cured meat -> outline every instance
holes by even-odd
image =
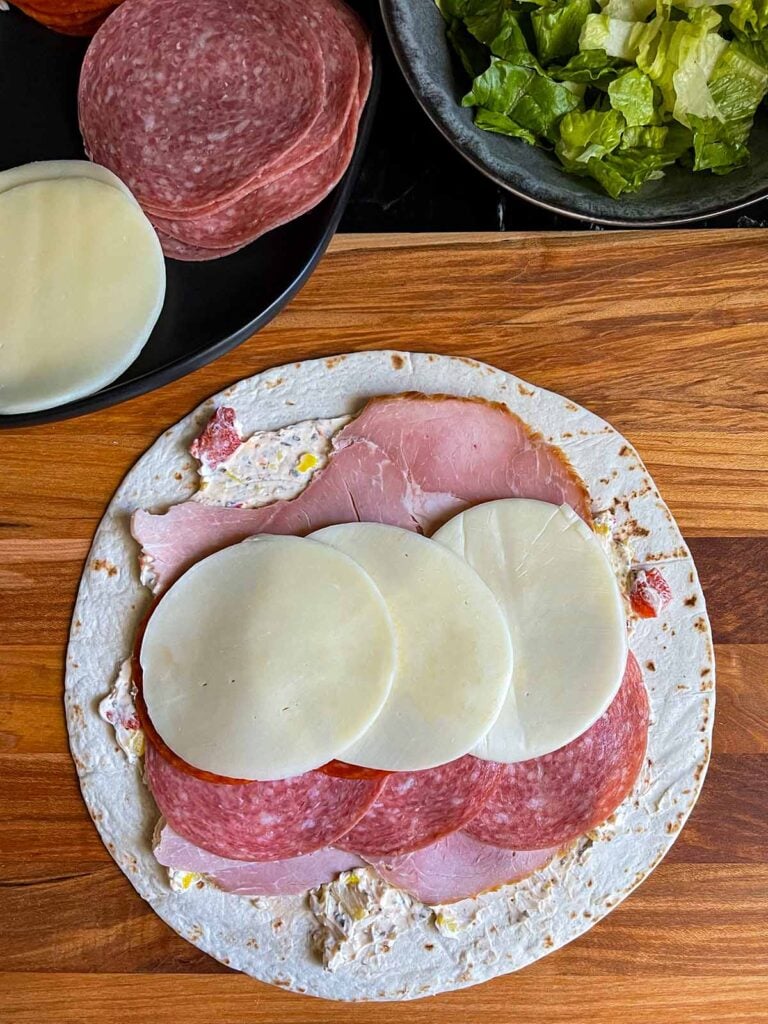
[[[630,792],[642,767],[647,741],[649,706],[641,672],[635,656],[630,653],[623,681],[616,697],[602,717],[577,739],[556,751],[538,758],[504,766],[499,784],[478,815],[466,828],[468,834],[481,841],[514,849],[541,849],[566,843],[606,820]]]
[[[382,790],[363,818],[337,842],[341,848],[359,853],[367,859],[394,856],[421,849],[460,829],[475,817],[498,785],[503,766],[468,755],[436,768],[412,772],[396,772],[389,776]]]
[[[372,861],[373,868],[389,883],[408,892],[420,901],[429,905],[452,903],[524,878],[546,865],[556,853],[556,848],[531,851],[514,851],[478,842],[466,833],[460,831],[416,852],[396,857]]]
[[[328,195],[344,174],[353,153],[357,134],[357,117],[349,119],[339,138],[324,151],[302,166],[247,194],[224,208],[193,218],[166,219],[149,213],[150,219],[162,238],[170,237],[196,248],[236,250],[313,208]],[[175,249],[176,258],[184,258],[180,249]],[[168,256],[175,252],[169,247]]]
[[[242,445],[243,441],[237,429],[236,417],[234,408],[223,406],[218,408],[207,424],[201,435],[192,442],[189,449],[190,453],[208,468],[214,469],[228,458]]]
[[[205,209],[214,201],[229,198],[257,179],[266,184],[272,167],[279,167],[287,152],[308,136],[320,115],[325,93],[325,71],[323,55],[312,21],[298,6],[273,0],[126,0],[96,35],[85,56],[80,79],[79,114],[85,146],[92,159],[110,168],[126,183],[145,209],[158,214]]]
[[[166,824],[160,832],[159,841],[154,848],[154,856],[160,864],[171,868],[204,874],[220,888],[228,892],[241,895],[282,895],[302,893],[311,888],[333,881],[339,873],[361,866],[364,861],[353,855],[330,846],[309,854],[276,861],[256,861],[250,862],[218,856],[184,839]]]
[[[166,514],[154,515],[139,509],[132,517],[131,532],[144,550],[144,560],[150,562],[156,591],[163,590],[188,567],[207,555],[259,533],[304,535],[326,526],[355,521],[383,522],[415,531],[417,525],[410,511],[410,493],[403,473],[380,450],[364,441],[358,441],[336,454],[313,478],[305,490],[295,498],[254,509],[221,508],[192,501],[173,506]]]
[[[146,749],[145,768],[148,785],[161,812],[177,834],[205,850],[233,860],[275,861],[309,854],[330,844],[352,827],[374,802],[385,780],[357,780],[336,778],[318,771],[279,781],[224,785],[204,780],[188,774],[164,759],[150,743]]]
[[[241,250],[243,246],[239,245],[228,249],[208,249],[203,247],[190,245],[166,235],[158,229],[157,233],[165,256],[169,258],[189,262],[204,262],[212,259],[216,259],[231,255]]]
[[[562,452],[546,442],[503,404],[448,396],[429,396],[412,393],[373,399],[334,441],[339,448],[362,438],[381,449],[405,473],[412,486],[417,516],[426,534],[432,532],[447,519],[471,505],[502,498],[523,497],[571,506],[589,525],[592,521],[588,490]]]
[[[283,163],[284,169],[272,168],[271,175],[281,169],[281,175],[263,187],[253,182],[253,190],[234,201],[191,217],[185,214],[174,219],[152,215],[153,222],[160,235],[167,255],[181,259],[207,259],[217,254],[206,250],[235,251],[265,233],[299,216],[319,203],[341,179],[353,155],[359,119],[370,87],[372,70],[368,36],[357,16],[341,2],[313,5],[312,17],[329,16],[336,20],[337,31],[329,34],[330,50],[327,67],[327,100],[311,136],[315,141],[315,151],[309,151],[306,142],[289,153]],[[185,245],[164,245],[167,237]]]

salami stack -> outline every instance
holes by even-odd
[[[86,149],[92,160],[111,169],[127,184],[155,226],[168,256],[185,260],[206,260],[229,254],[314,207],[334,188],[349,164],[371,79],[369,36],[355,14],[339,0],[126,0],[95,35],[82,66],[79,93],[79,118]]]

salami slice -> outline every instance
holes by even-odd
[[[349,164],[354,149],[357,133],[357,116],[349,119],[339,138],[323,152],[299,168],[251,192],[224,208],[193,218],[166,219],[150,213],[150,219],[161,237],[169,237],[195,249],[231,251],[243,247],[262,235],[294,219],[318,205],[338,183]]]
[[[178,835],[211,853],[234,860],[273,861],[301,856],[322,849],[350,829],[372,804],[384,784],[384,780],[357,780],[336,778],[318,771],[279,781],[224,785],[207,781],[186,773],[163,758],[150,742],[146,749],[145,768],[148,784],[161,812]]]
[[[518,851],[506,849],[479,842],[464,832],[457,832],[423,849],[400,856],[373,861],[374,868],[389,884],[406,891],[423,903],[434,905],[456,902],[522,879],[546,865],[556,853],[556,849]]]
[[[499,784],[478,815],[466,828],[467,834],[484,842],[514,849],[532,850],[561,845],[575,838],[607,819],[630,792],[642,767],[647,741],[649,706],[641,672],[635,657],[630,653],[622,684],[612,704],[600,719],[576,740],[554,752],[531,760],[504,766]]]
[[[462,828],[478,814],[497,786],[502,774],[502,766],[468,755],[436,768],[413,772],[397,772],[390,775],[378,797],[361,820],[335,844],[341,848],[359,853],[367,859],[391,856],[419,850]]]
[[[325,91],[325,72],[322,52],[310,19],[295,5],[275,0],[126,0],[96,35],[83,62],[79,91],[80,125],[90,158],[112,169],[127,184],[145,209],[159,213],[201,209],[248,186],[256,178],[266,183],[270,169],[310,133],[321,112]]]

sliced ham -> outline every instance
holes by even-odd
[[[649,706],[640,668],[634,656],[630,653],[621,687],[609,708],[597,722],[575,740],[551,754],[505,766],[500,782],[479,813],[467,827],[468,834],[481,841],[514,849],[540,849],[566,843],[606,820],[631,791],[642,767],[647,743]]]
[[[417,515],[425,533],[431,534],[442,522],[469,506],[501,498],[522,497],[571,506],[587,523],[592,523],[588,490],[562,452],[535,433],[503,404],[483,400],[410,393],[373,399],[336,438],[338,448],[363,438],[376,446],[404,471],[413,489]]]
[[[372,865],[389,884],[408,892],[423,903],[431,905],[452,903],[524,878],[546,865],[557,852],[557,848],[532,851],[514,851],[479,842],[464,832],[457,832],[423,849],[397,857],[373,860]]]
[[[478,814],[498,784],[503,766],[468,755],[436,768],[412,772],[396,772],[387,777],[382,791],[361,820],[337,842],[340,847],[357,852],[368,859],[393,856],[421,849],[462,828]]]
[[[412,530],[418,529],[410,509],[411,497],[403,472],[375,446],[360,440],[333,456],[325,467],[317,473],[305,490],[294,499],[252,509],[214,507],[195,502],[187,502],[174,506],[165,514],[155,515],[139,510],[132,517],[131,532],[143,549],[145,558],[150,560],[156,591],[162,591],[197,560],[258,533],[305,535],[326,526],[355,521],[382,522]]]
[[[228,892],[241,895],[278,895],[297,894],[334,880],[340,872],[350,870],[363,864],[362,860],[354,855],[332,847],[327,847],[310,854],[270,862],[234,860],[211,853],[185,839],[166,824],[162,829],[153,853],[158,862],[167,867],[206,875],[220,888]]]
[[[207,851],[229,859],[248,861],[277,861],[312,853],[332,843],[351,828],[369,808],[382,788],[383,780],[357,780],[337,778],[315,770],[281,781],[222,784],[195,777],[165,759],[152,744],[148,742],[145,758],[146,779],[157,805],[170,826],[183,838]]]
[[[255,509],[217,508],[187,501],[159,516],[139,510],[132,519],[132,532],[150,563],[160,592],[195,561],[226,546],[261,532],[303,535],[325,526],[357,521],[380,522],[431,533],[447,518],[470,505],[501,497],[531,497],[573,507],[585,520],[591,521],[587,490],[562,453],[542,440],[505,407],[480,400],[410,395],[372,399],[357,417],[336,435],[329,463],[296,498]]]

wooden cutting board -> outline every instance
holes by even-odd
[[[171,386],[113,409],[57,425],[0,433],[0,1024],[305,1024],[389,1024],[393,1021],[546,1024],[631,1021],[635,1024],[694,1024],[768,1021],[768,291],[767,233],[755,231],[340,237],[299,297],[270,327],[228,356]],[[645,884],[604,921],[578,941],[521,972],[472,989],[406,1005],[337,1005],[299,997],[234,974],[173,934],[138,896],[111,861],[84,809],[68,753],[62,703],[63,659],[72,603],[91,537],[112,492],[134,461],[165,427],[228,383],[281,362],[383,346],[473,356],[564,394],[604,416],[636,444],[692,547],[708,600],[718,658],[718,697],[714,754],[702,797],[671,853]]]

